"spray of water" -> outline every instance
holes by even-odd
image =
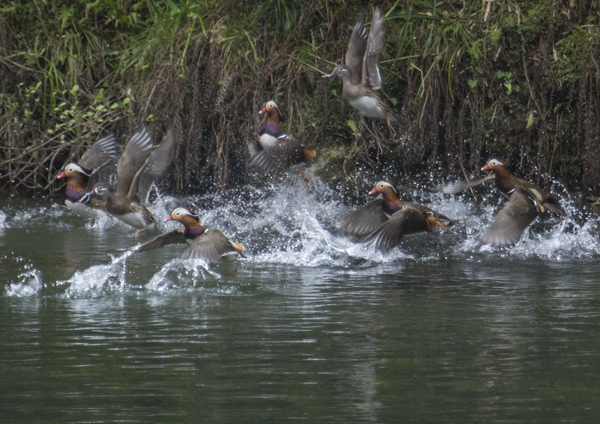
[[[406,237],[400,246],[388,251],[380,251],[345,235],[338,218],[371,200],[365,193],[356,193],[353,204],[344,203],[339,191],[326,185],[313,175],[309,184],[293,173],[286,178],[266,182],[261,186],[248,186],[223,193],[177,199],[165,196],[158,198],[148,207],[160,223],[176,205],[189,207],[200,215],[203,225],[221,230],[233,240],[244,245],[246,258],[233,259],[246,269],[272,267],[326,269],[348,272],[386,264],[401,264],[407,261],[456,260],[476,258],[482,262],[500,257],[515,260],[532,257],[550,261],[596,257],[600,252],[597,220],[585,214],[568,199],[562,201],[566,213],[564,217],[551,216],[537,219],[515,246],[499,248],[479,244],[479,237],[491,223],[504,202],[490,185],[477,194],[481,203],[476,206],[469,194],[445,195],[413,187],[401,191],[401,196],[407,200],[425,204],[447,216],[460,221],[451,230]],[[135,286],[128,282],[127,259],[133,254],[131,250],[105,264],[99,264],[75,273],[70,279],[56,284],[65,286],[67,297],[96,296],[133,290],[142,290],[159,294],[175,290],[194,290],[201,286],[205,287],[223,278],[208,263],[178,259],[168,261],[142,284]],[[4,214],[0,222],[5,227],[16,225],[21,221],[44,221],[45,225],[65,226],[76,225],[66,207],[37,208]],[[7,295],[27,295],[41,290],[41,272],[28,269],[6,291]],[[105,217],[83,222],[92,231],[132,230],[118,220]],[[163,231],[172,228],[171,224],[164,227]]]

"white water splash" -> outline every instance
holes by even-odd
[[[100,265],[93,266],[83,271],[77,272],[68,280],[64,282],[60,282],[60,284],[68,285],[66,292],[66,297],[92,297],[111,292],[122,292],[127,290],[126,281],[127,268],[126,263],[127,258],[133,254],[133,250],[129,250],[124,254],[116,258],[113,258],[110,264]]]
[[[43,287],[42,274],[40,270],[35,269],[31,269],[18,275],[19,281],[11,284],[5,287],[5,295],[11,297],[27,297],[35,295],[39,293]],[[30,266],[26,266],[26,268],[31,268]]]
[[[200,281],[206,281],[209,275],[214,279],[220,279],[221,275],[209,269],[209,263],[200,259],[191,260],[189,259],[176,259],[164,265],[160,271],[155,274],[145,286],[147,290],[155,292],[162,292],[169,291],[173,289],[184,289],[195,288]]]
[[[568,199],[562,201],[567,216],[537,218],[516,245],[502,248],[481,245],[478,240],[505,202],[491,187],[487,188],[479,206],[475,205],[469,195],[445,195],[411,187],[401,195],[406,200],[424,204],[459,222],[449,230],[404,237],[400,246],[388,251],[381,251],[344,234],[339,218],[372,199],[361,192],[355,205],[343,204],[339,190],[329,187],[313,176],[309,185],[298,176],[290,174],[288,179],[271,182],[261,187],[246,186],[224,193],[184,198],[158,197],[149,207],[159,222],[176,206],[186,206],[199,214],[204,225],[221,230],[234,241],[245,245],[247,259],[232,258],[227,260],[240,262],[218,268],[226,270],[223,278],[202,261],[165,260],[159,271],[144,272],[144,261],[149,260],[142,254],[135,256],[137,275],[128,282],[127,259],[134,253],[130,251],[106,264],[95,265],[76,273],[68,280],[56,284],[65,286],[67,297],[92,297],[131,290],[158,293],[183,290],[213,289],[217,281],[227,280],[227,272],[243,267],[243,275],[252,275],[253,266],[266,270],[273,264],[300,270],[306,268],[328,272],[358,272],[373,267],[379,269],[400,269],[408,261],[460,260],[473,257],[478,261],[495,261],[499,257],[517,260],[535,258],[545,261],[568,260],[594,257],[600,254],[598,218],[586,215]],[[8,227],[22,220],[40,220],[36,216],[50,210],[50,226],[75,225],[79,224],[63,206],[47,208],[33,208],[6,214],[4,224]],[[42,288],[41,273],[28,276],[24,273],[20,280],[6,289],[7,295],[16,296],[39,292]],[[108,218],[91,223],[80,221],[90,229],[110,232],[132,229],[118,220]],[[162,262],[160,253],[155,253],[152,260]],[[225,290],[236,290],[236,282]],[[163,231],[178,225],[171,222]],[[162,249],[177,249],[177,246],[167,246]],[[128,247],[121,245],[113,249]]]

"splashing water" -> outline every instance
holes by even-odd
[[[577,209],[569,198],[561,200],[567,215],[563,217],[551,216],[536,219],[515,246],[499,248],[480,244],[478,240],[505,202],[490,186],[477,194],[481,201],[481,206],[475,205],[469,194],[446,195],[412,187],[401,192],[402,199],[424,204],[459,222],[449,230],[405,237],[400,246],[388,251],[380,251],[368,244],[362,244],[344,234],[339,218],[371,200],[364,192],[354,194],[358,199],[351,207],[343,203],[340,191],[329,187],[314,175],[308,185],[297,174],[291,173],[286,179],[268,181],[262,187],[248,186],[223,193],[177,199],[169,196],[160,196],[148,207],[160,223],[176,205],[189,207],[200,215],[203,225],[220,229],[234,241],[244,245],[246,259],[239,258],[223,261],[227,264],[209,267],[205,262],[176,259],[186,246],[167,246],[155,252],[134,253],[130,250],[112,258],[108,264],[97,264],[75,271],[72,277],[49,285],[64,288],[67,297],[94,296],[140,290],[155,293],[164,293],[174,290],[193,290],[222,279],[223,272],[252,274],[252,269],[263,269],[274,266],[301,269],[357,270],[389,264],[452,260],[457,261],[473,258],[483,262],[503,258],[520,261],[530,258],[545,261],[564,261],[596,257],[600,252],[598,220]],[[62,204],[30,208],[8,207],[0,214],[0,225],[6,230],[34,225],[41,233],[44,228],[93,231],[106,246],[106,254],[132,248],[139,241],[128,238],[131,228],[110,216],[87,220],[75,216]],[[27,296],[42,290],[41,271],[33,268],[19,275],[19,280],[6,288],[5,293],[11,296]],[[162,231],[176,227],[178,223],[168,223]],[[150,231],[139,240],[146,240],[153,235]],[[86,256],[84,245],[78,255]],[[391,269],[402,269],[394,264]]]
[[[21,273],[18,277],[19,281],[11,284],[5,287],[5,292],[8,297],[27,297],[35,295],[39,293],[43,286],[41,271],[34,269],[29,265],[26,265],[26,269],[30,269],[28,271]]]

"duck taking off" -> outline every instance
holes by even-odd
[[[59,179],[67,178],[67,181],[65,205],[70,209],[79,215],[85,216],[89,216],[93,209],[100,210],[105,209],[104,202],[92,199],[88,193],[98,181],[104,178],[108,178],[107,175],[114,171],[115,160],[117,151],[115,135],[111,134],[96,141],[84,154],[78,162],[70,161],[66,162],[57,178]]]
[[[465,183],[458,183],[436,188],[436,190],[445,193],[455,193],[480,185],[484,182],[494,180],[496,187],[501,194],[510,201],[497,213],[491,226],[480,238],[481,243],[502,246],[516,243],[521,237],[526,228],[530,225],[537,216],[543,214],[548,210],[559,215],[564,215],[564,211],[559,202],[545,190],[527,181],[510,174],[509,169],[499,160],[492,157],[480,171],[491,171],[491,174],[481,179]]]
[[[220,231],[215,229],[205,227],[201,225],[199,216],[190,211],[189,209],[181,207],[176,207],[164,221],[170,221],[174,220],[183,224],[183,227],[176,228],[160,235],[138,247],[137,251],[146,251],[155,249],[172,244],[188,244],[189,248],[184,251],[181,257],[185,259],[196,259],[200,258],[212,262],[217,260],[224,255],[231,253],[236,253],[242,256],[245,248],[241,245],[233,242],[224,234]]]
[[[259,142],[261,149],[253,158],[249,164],[250,168],[257,168],[267,173],[282,173],[291,167],[308,163],[316,156],[316,152],[312,150],[307,150],[301,141],[283,132],[280,125],[284,118],[279,108],[275,102],[271,100],[266,103],[259,113],[267,115],[267,122],[264,128],[260,133]],[[303,170],[300,168],[302,175]]]
[[[117,168],[117,188],[115,193],[107,183],[99,183],[94,186],[94,193],[106,200],[106,209],[111,215],[133,227],[139,229],[132,235],[135,236],[152,224],[157,230],[157,222],[150,212],[144,205],[148,200],[148,195],[153,182],[163,175],[170,163],[173,156],[175,141],[174,131],[170,129],[167,133],[162,143],[152,152],[153,146],[148,131],[144,128],[132,136],[119,160]]]
[[[336,65],[332,73],[325,76],[342,78],[343,84],[342,97],[352,106],[366,116],[386,122],[393,133],[393,125],[398,124],[398,119],[392,112],[389,106],[382,101],[377,91],[381,88],[382,80],[378,64],[378,59],[384,48],[384,17],[381,8],[376,7],[373,14],[373,18],[369,34],[363,26],[363,16],[359,17],[353,29],[346,54],[345,64]]]
[[[400,243],[403,236],[423,232],[430,232],[439,227],[445,231],[457,222],[423,205],[402,201],[398,198],[398,192],[394,186],[388,182],[381,181],[369,192],[369,196],[383,195],[342,218],[343,226],[348,234],[359,237],[366,242],[373,242],[378,249],[391,249]]]

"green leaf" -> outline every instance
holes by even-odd
[[[468,82],[469,87],[472,89],[474,89],[477,85],[478,81],[473,79],[469,79]]]
[[[357,131],[357,127],[354,121],[352,120],[348,120],[347,123],[348,125],[351,129],[353,133],[356,133]]]
[[[528,128],[532,126],[535,120],[533,112],[530,112],[529,116],[528,116],[526,128]]]

